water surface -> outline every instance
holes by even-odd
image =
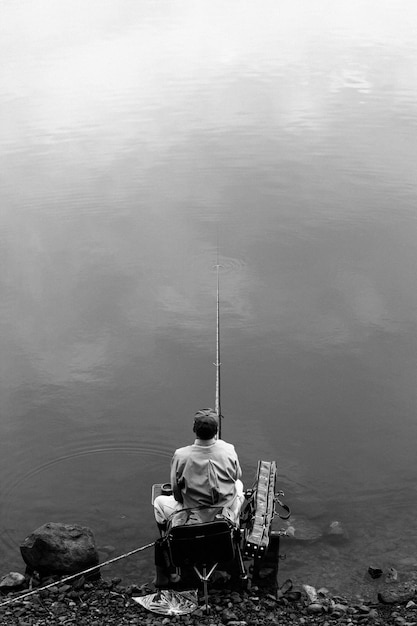
[[[134,548],[155,538],[150,498],[150,484],[166,480],[173,449],[191,441],[192,416],[197,409],[214,404],[216,275],[213,266],[220,255],[223,437],[236,445],[249,487],[259,458],[278,461],[281,486],[295,515],[302,515],[322,525],[339,519],[350,533],[348,546],[287,544],[282,574],[297,582],[359,593],[369,562],[400,568],[416,547],[416,383],[417,365],[416,194],[417,52],[415,40],[417,9],[412,1],[325,2],[206,2],[63,2],[3,2],[1,26],[1,123],[0,430],[0,552],[4,570],[22,569],[18,545],[31,530],[48,521],[86,524],[93,528],[103,559]],[[154,556],[149,553],[116,564],[110,571],[134,582],[149,580]]]

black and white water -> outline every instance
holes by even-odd
[[[319,543],[288,549],[283,572],[297,582],[337,589],[359,589],[369,563],[400,568],[412,566],[417,540],[417,271],[417,7],[414,0],[292,0],[238,1],[26,0],[2,3],[1,33],[0,386],[0,558],[4,572],[22,568],[18,545],[31,530],[48,521],[85,524],[93,528],[103,559],[134,548],[156,537],[150,501],[151,483],[167,480],[172,449],[192,441],[191,418],[197,409],[215,404],[215,265],[218,243],[220,251],[223,437],[236,445],[249,486],[253,480],[258,459],[278,461],[280,481],[293,512],[313,524],[341,520],[351,539],[345,547]],[[111,572],[133,581],[148,581],[152,553],[116,563]]]

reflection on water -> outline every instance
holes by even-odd
[[[86,523],[93,528],[103,555],[128,550],[155,537],[149,496],[151,483],[166,480],[171,452],[191,439],[191,417],[199,407],[214,404],[215,312],[215,271],[218,243],[221,263],[222,399],[225,438],[236,444],[249,485],[260,458],[277,460],[288,503],[296,502],[296,514],[312,515],[311,501],[320,503],[323,524],[340,518],[351,534],[347,549],[312,544],[302,565],[303,548],[288,546],[284,573],[306,584],[357,590],[370,560],[402,561],[414,545],[416,419],[416,164],[417,78],[414,1],[403,0],[401,12],[395,2],[265,2],[262,11],[250,2],[106,2],[25,2],[3,6],[1,85],[2,155],[0,255],[1,519],[0,551],[6,568],[21,568],[17,545],[33,528],[49,520]],[[148,578],[151,555],[114,567],[129,579]],[[387,513],[387,497],[394,507]]]

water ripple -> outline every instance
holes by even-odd
[[[80,491],[75,472],[80,471],[80,466],[76,463],[79,459],[108,454],[116,454],[118,459],[118,472],[123,464],[119,458],[129,454],[138,457],[146,457],[142,464],[138,464],[138,471],[145,472],[155,469],[155,475],[158,463],[151,463],[150,457],[155,460],[164,459],[164,477],[166,476],[169,466],[169,460],[172,455],[172,447],[162,444],[157,446],[152,443],[126,442],[115,443],[101,442],[94,447],[88,442],[83,446],[78,446],[72,450],[68,450],[63,454],[43,462],[18,475],[10,469],[9,474],[3,477],[2,510],[2,527],[0,531],[0,547],[8,553],[15,552],[17,544],[15,522],[16,513],[25,497],[24,490],[25,485],[30,487],[30,481],[42,474],[53,480],[58,475],[57,468],[62,464],[70,462],[70,471],[65,471],[64,476],[69,476],[70,489]],[[35,492],[30,489],[30,495],[33,499],[31,508],[35,515],[40,500],[54,499],[52,493]],[[100,463],[100,477],[101,481],[106,470],[111,471],[112,464]],[[94,479],[89,476],[86,480],[90,479],[90,490],[95,491]],[[90,504],[87,491],[83,497],[87,500],[85,508]],[[43,508],[56,509],[56,503],[46,508],[44,503]],[[132,507],[126,494],[127,508]],[[92,512],[88,510],[83,514],[91,517]],[[95,510],[93,517],[97,517],[100,512]],[[48,480],[44,480],[38,485],[45,485]],[[148,480],[144,479],[143,484],[147,486]],[[149,489],[153,481],[149,479]],[[103,508],[109,505],[104,501]],[[121,519],[127,516],[119,515]],[[131,481],[137,480],[133,476]],[[60,509],[64,508],[59,504]],[[65,506],[69,505],[65,501]],[[55,510],[55,514],[59,511]]]
[[[246,264],[244,260],[239,258],[227,257],[222,256],[219,260],[220,268],[220,274],[230,274],[239,273],[245,270]]]

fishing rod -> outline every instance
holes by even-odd
[[[221,429],[223,416],[221,412],[221,375],[220,368],[221,370],[220,351],[220,291],[219,270],[221,266],[218,260],[218,252],[217,255],[217,261],[216,266],[217,278],[216,301],[216,361],[214,364],[216,368],[216,382],[215,409],[218,419],[218,438],[221,439]]]
[[[79,572],[75,573],[43,586],[32,589],[17,596],[10,598],[5,601],[0,603],[0,608],[1,608],[7,605],[21,601],[29,597],[54,587],[59,586],[82,576],[90,573],[124,558],[126,558],[145,550],[155,545],[155,542],[151,542],[121,555],[112,558],[106,561]]]

